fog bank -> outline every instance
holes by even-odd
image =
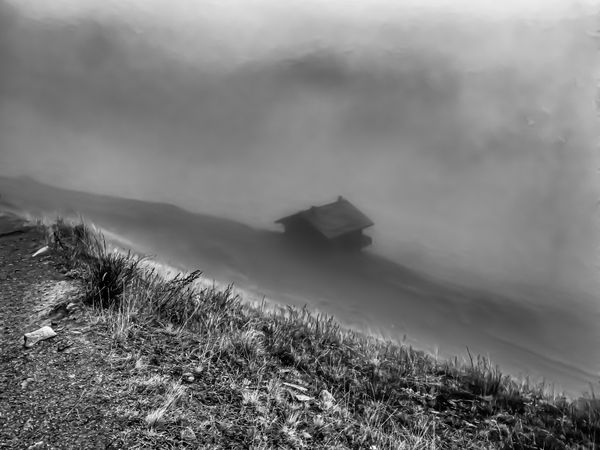
[[[297,4],[268,2],[212,4],[202,8],[183,2],[132,2],[128,5],[64,2],[63,8],[45,9],[26,2],[0,4],[0,44],[2,75],[0,82],[0,175],[28,175],[57,186],[136,198],[169,202],[191,210],[232,218],[256,226],[273,228],[272,221],[289,212],[345,195],[374,220],[374,250],[394,260],[465,283],[487,283],[517,290],[534,287],[554,292],[596,292],[598,264],[598,80],[597,12],[582,3],[562,10],[554,2],[533,19],[527,9],[491,13],[473,7],[393,8],[387,3],[367,8],[361,1],[315,11]],[[577,299],[559,294],[560,301]]]

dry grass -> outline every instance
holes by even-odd
[[[177,405],[177,403],[185,393],[185,388],[179,382],[175,382],[170,385],[163,402],[163,404],[146,415],[145,420],[149,428],[153,429],[158,427],[165,423],[165,415],[169,409],[174,409]]]
[[[418,448],[594,448],[600,444],[600,402],[593,397],[572,401],[545,393],[544,387],[514,382],[487,359],[472,356],[467,364],[439,361],[410,347],[383,341],[344,329],[332,318],[313,314],[306,309],[284,308],[267,312],[244,303],[227,289],[206,288],[197,283],[201,274],[196,272],[167,279],[140,265],[139,257],[108,252],[104,240],[84,225],[59,222],[52,228],[53,248],[62,254],[65,264],[85,283],[84,299],[128,355],[134,393],[147,396],[138,406],[121,411],[134,421],[127,438],[130,446],[165,448],[186,443],[181,430],[191,428],[199,444],[214,448]]]

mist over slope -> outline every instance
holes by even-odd
[[[572,302],[551,303],[558,298],[555,292],[540,303],[538,296],[511,296],[504,290],[497,292],[442,281],[372,253],[343,254],[315,251],[293,244],[280,232],[254,228],[238,222],[204,214],[196,214],[166,203],[147,202],[60,189],[39,183],[29,177],[7,178],[0,176],[0,209],[6,201],[13,211],[25,211],[51,220],[57,214],[63,217],[85,217],[86,221],[102,227],[108,239],[144,255],[157,255],[158,261],[185,270],[202,270],[208,284],[214,280],[223,285],[233,283],[244,300],[302,306],[332,315],[345,326],[404,342],[429,351],[445,359],[465,355],[465,347],[474,353],[488,356],[506,372],[536,380],[543,378],[558,390],[577,395],[596,382],[600,364],[600,330],[597,326],[600,313],[592,303],[574,308]]]
[[[31,3],[2,3],[0,12],[3,78],[0,83],[0,173],[7,175],[27,174],[53,185],[172,203],[197,211],[232,218],[257,226],[271,227],[274,219],[295,210],[345,194],[375,220],[375,250],[399,262],[470,282],[542,288],[546,290],[596,292],[598,266],[598,124],[596,111],[598,48],[594,35],[598,12],[582,7],[565,14],[492,18],[473,15],[386,7],[344,10],[326,9],[320,15],[298,5],[278,6],[270,3],[214,5],[197,9],[183,2],[124,5],[85,3],[86,7],[50,10]]]

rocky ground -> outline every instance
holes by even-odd
[[[0,218],[0,448],[20,449],[81,448],[112,448],[111,437],[120,426],[115,417],[107,414],[106,404],[111,402],[110,387],[103,378],[104,368],[109,364],[105,352],[97,348],[103,344],[103,338],[92,329],[74,305],[67,309],[76,286],[60,272],[59,262],[48,253],[32,257],[35,252],[46,245],[44,233],[38,228],[28,226],[14,217],[5,215]],[[23,345],[23,334],[49,324],[58,335],[54,338],[39,342],[27,349]],[[64,307],[51,310],[57,303]]]

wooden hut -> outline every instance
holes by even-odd
[[[363,234],[363,230],[373,225],[372,221],[349,201],[340,196],[335,202],[319,206],[314,206],[310,208],[282,218],[275,222],[283,225],[285,234],[302,241],[324,246],[350,250],[359,250],[371,244],[373,240],[368,236]]]

